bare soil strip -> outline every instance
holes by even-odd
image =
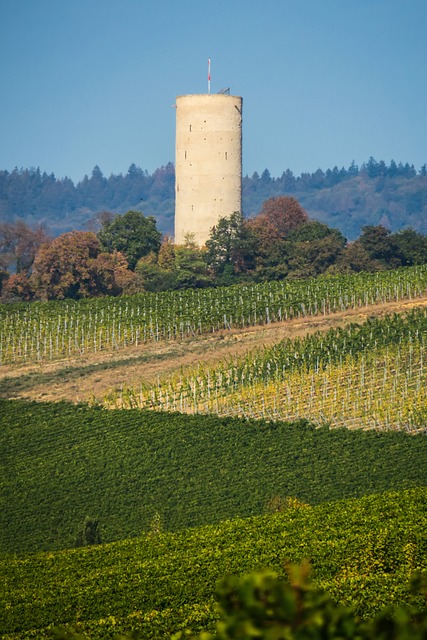
[[[427,297],[387,303],[349,310],[325,316],[313,316],[242,329],[218,332],[180,341],[152,343],[124,348],[120,350],[85,354],[81,356],[60,361],[0,366],[0,397],[25,398],[34,400],[84,402],[94,398],[101,399],[111,388],[119,388],[122,383],[128,384],[154,381],[159,377],[198,363],[211,364],[233,356],[239,356],[254,348],[271,345],[285,338],[293,338],[317,331],[325,331],[333,327],[344,326],[352,322],[362,323],[369,317],[379,317],[397,312],[404,312],[416,307],[427,306]]]

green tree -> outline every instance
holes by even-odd
[[[10,276],[10,274],[0,266],[0,294],[2,293],[4,284],[6,283]]]
[[[175,248],[173,243],[170,237],[166,236],[163,240],[158,254],[158,258],[157,262],[160,267],[165,270],[170,271],[174,270],[175,266]]]
[[[140,258],[146,256],[152,252],[158,254],[161,243],[161,233],[157,230],[155,217],[150,216],[146,218],[142,212],[132,210],[122,215],[118,215],[111,221],[106,221],[98,233],[98,237],[104,249],[108,252],[115,250],[121,252],[126,256],[130,269],[134,270]]]
[[[381,225],[374,226],[369,225],[362,228],[362,232],[358,240],[368,254],[371,259],[380,261],[383,265],[391,268],[395,268],[402,265],[398,255],[397,246],[393,237],[388,229]]]
[[[391,235],[391,239],[396,247],[398,256],[403,266],[409,266],[423,264],[427,263],[427,236],[421,234],[410,228]]]
[[[175,247],[175,288],[179,289],[184,288],[200,288],[213,285],[213,280],[208,271],[208,267],[205,258],[206,250],[200,248],[195,245],[187,244]]]
[[[276,225],[261,215],[251,222],[251,227],[256,235],[258,241],[257,245],[255,278],[259,280],[281,279],[285,277],[305,277],[316,276],[323,273],[337,260],[346,244],[346,240],[339,230],[330,228],[325,224],[312,220],[302,221],[305,217],[304,213],[300,218],[300,223],[284,232],[284,224],[280,232],[276,219]],[[295,224],[297,218],[292,220]]]
[[[343,250],[333,265],[328,268],[328,273],[332,274],[362,272],[376,272],[374,271],[384,270],[384,265],[378,260],[371,258],[367,251],[359,241],[354,241],[356,242],[349,243]]]
[[[346,240],[339,230],[333,229],[318,221],[310,221],[290,231],[284,243],[284,247],[290,276],[297,277],[314,277],[323,273],[332,265],[333,265],[341,254],[346,244]]]
[[[236,275],[249,271],[254,265],[255,238],[251,230],[245,222],[242,213],[238,212],[234,212],[230,217],[221,218],[212,230],[209,238],[206,242],[207,253],[206,258],[207,263],[212,272],[217,276],[225,276],[227,281],[223,284],[227,284],[234,279]]]
[[[310,220],[289,231],[285,239],[290,242],[310,242],[320,240],[329,237],[333,237],[342,247],[346,244],[346,240],[342,233],[338,229],[332,228],[327,225],[316,220]]]
[[[165,291],[175,288],[175,274],[174,261],[172,267],[169,259],[172,256],[168,256],[168,260],[165,267],[160,264],[158,260],[158,256],[153,252],[139,260],[135,268],[135,272],[139,279],[141,289],[146,291],[153,292]],[[161,250],[162,258],[165,258],[165,251]],[[174,255],[173,251],[173,260],[175,260]]]
[[[213,280],[208,268],[205,258],[206,250],[197,246],[191,234],[187,234],[184,245],[174,245],[166,238],[162,244],[158,256],[153,254],[140,260],[137,265],[136,271],[141,278],[144,289],[148,291],[161,291],[170,289],[199,288],[213,285]]]
[[[252,640],[401,640],[424,640],[427,636],[427,609],[413,605],[402,605],[393,610],[385,608],[372,619],[361,620],[350,607],[337,604],[324,592],[313,585],[309,578],[309,565],[306,560],[299,566],[293,565],[288,567],[288,580],[284,581],[275,573],[267,569],[256,571],[244,576],[227,576],[218,583],[217,592],[220,618],[216,625],[216,633],[204,632],[197,636],[183,630],[173,636],[173,640]],[[416,575],[412,581],[414,593],[421,592],[424,600],[426,596],[425,578]]]

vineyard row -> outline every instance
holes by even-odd
[[[284,281],[210,289],[191,290],[88,300],[23,303],[0,305],[0,364],[27,361],[49,360],[108,349],[117,349],[130,345],[137,345],[150,341],[180,339],[206,333],[271,323],[297,317],[325,314],[387,301],[416,298],[427,294],[427,265],[390,271],[344,275],[299,281]]]
[[[425,429],[427,413],[427,369],[425,361],[425,347],[427,336],[427,311],[419,308],[404,316],[397,315],[368,321],[362,325],[351,325],[343,329],[332,329],[325,334],[318,333],[298,340],[285,340],[273,347],[248,353],[245,357],[209,368],[201,367],[158,381],[157,385],[125,386],[105,398],[105,405],[124,408],[135,407],[189,413],[212,413],[256,419],[287,420],[306,418],[318,424],[383,429],[396,429],[414,432]]]

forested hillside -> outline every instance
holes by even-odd
[[[248,218],[260,212],[263,201],[274,196],[289,194],[296,198],[307,211],[309,216],[340,230],[347,239],[352,240],[358,237],[363,226],[381,224],[395,231],[409,226],[422,233],[427,233],[427,165],[417,169],[412,165],[392,161],[388,164],[371,158],[359,168],[353,162],[348,168],[320,170],[295,176],[289,168],[279,177],[272,177],[268,169],[243,178],[243,213]],[[146,216],[154,216],[161,233],[173,234],[174,198],[174,165],[169,163],[150,174],[132,163],[126,174],[104,176],[98,165],[94,168],[90,177],[86,176],[76,184],[69,178],[60,178],[44,173],[39,169],[16,169],[12,172],[0,171],[0,222],[10,222],[19,218],[31,225],[44,221],[52,235],[78,229],[90,229],[96,227],[96,214],[104,210],[121,214],[130,209],[143,211]]]

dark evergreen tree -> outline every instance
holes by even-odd
[[[99,530],[99,521],[86,517],[78,533],[76,541],[76,547],[79,547],[92,545],[101,544],[101,538]]]
[[[282,175],[278,182],[281,189],[283,193],[290,193],[294,191],[296,186],[296,180],[294,175],[291,170],[287,169]]]

